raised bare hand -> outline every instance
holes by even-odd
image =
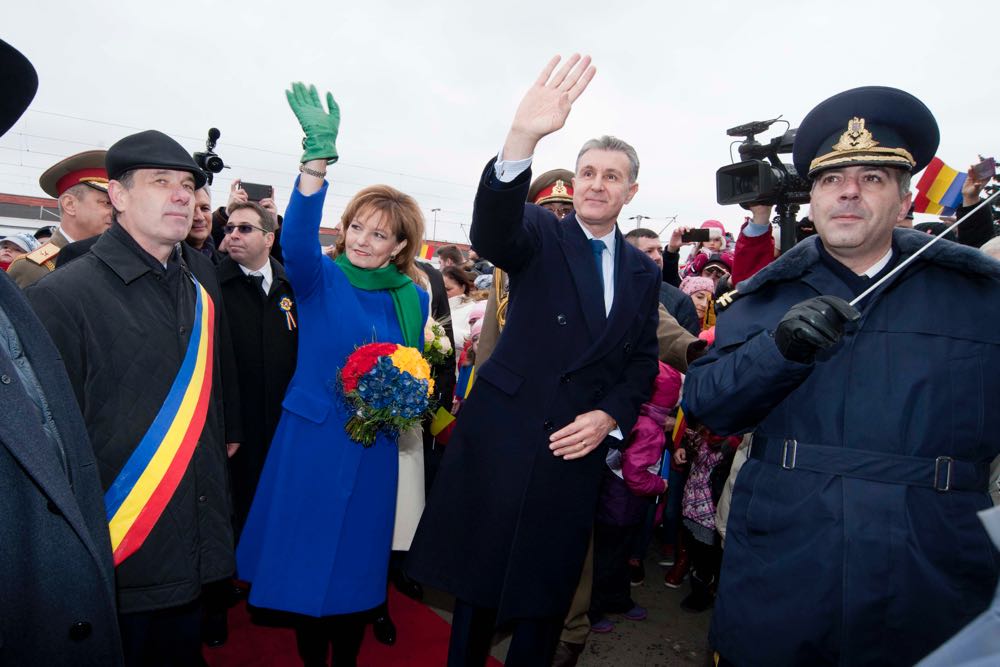
[[[540,139],[562,128],[575,101],[587,87],[596,72],[589,56],[574,54],[556,71],[561,59],[558,55],[552,58],[522,99],[515,114],[504,148],[503,156],[505,160],[517,160],[529,157]]]

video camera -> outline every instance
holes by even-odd
[[[205,174],[209,185],[213,183],[214,174],[220,173],[226,166],[221,158],[214,150],[221,133],[217,128],[210,128],[208,131],[208,138],[206,142],[206,152],[195,152],[193,155],[195,161]]]
[[[755,135],[767,131],[780,117],[769,120],[755,121],[731,128],[726,131],[727,135],[745,138],[738,148],[742,161],[718,169],[716,174],[717,190],[717,200],[720,205],[740,204],[746,207],[757,204],[763,204],[775,206],[808,203],[811,184],[809,180],[797,174],[793,165],[783,163],[778,155],[791,153],[796,131],[790,128],[783,135],[774,138],[764,145],[756,140]]]

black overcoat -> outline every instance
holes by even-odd
[[[480,253],[510,274],[510,297],[507,324],[492,356],[482,366],[448,447],[411,549],[408,567],[411,576],[479,606],[499,609],[498,622],[513,618],[563,617],[577,585],[588,545],[609,440],[585,457],[567,462],[549,451],[549,436],[581,414],[598,408],[609,413],[627,436],[657,372],[657,340],[659,269],[617,232],[614,303],[609,317],[605,316],[600,280],[586,236],[573,214],[558,222],[546,209],[524,204],[531,171],[506,184],[494,180],[491,161],[478,188],[473,217],[471,241]]]
[[[39,281],[25,293],[62,356],[95,452],[103,489],[109,488],[158,412],[183,359],[193,323],[195,293],[190,273],[205,287],[215,304],[215,348],[212,389],[206,421],[191,461],[172,498],[140,549],[116,568],[119,612],[126,613],[152,610],[185,604],[199,596],[202,584],[230,577],[234,568],[233,541],[224,434],[220,351],[226,343],[225,311],[213,264],[205,257],[181,243],[165,271],[117,223],[97,240],[91,251]]]
[[[243,440],[235,455],[229,460],[236,531],[238,535],[247,516],[268,449],[282,412],[281,403],[295,369],[298,335],[295,297],[282,265],[271,257],[270,262],[273,278],[266,300],[233,259],[227,256],[218,265],[217,270],[226,310],[237,367]],[[281,306],[286,298],[293,326]]]
[[[5,275],[0,276],[0,305],[15,328],[22,347],[45,396],[65,451],[65,470],[56,449],[45,446],[47,438],[9,357],[0,352],[0,562],[0,663],[3,667],[27,665],[112,667],[122,663],[120,640],[115,612],[114,581],[109,537],[101,491],[93,454],[81,416],[56,348],[15,284]]]

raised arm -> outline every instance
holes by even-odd
[[[337,161],[336,139],[339,131],[340,110],[331,93],[326,93],[327,109],[323,106],[315,86],[306,87],[304,83],[293,83],[291,90],[285,90],[288,103],[303,129],[304,135],[301,174],[296,183],[284,220],[282,242],[286,270],[298,297],[304,299],[321,287],[323,257],[318,236],[326,190],[327,166]]]

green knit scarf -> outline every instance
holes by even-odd
[[[406,346],[419,348],[420,337],[423,326],[418,291],[411,278],[400,272],[396,266],[392,264],[378,269],[363,269],[355,266],[347,259],[346,254],[341,254],[334,260],[354,287],[365,291],[390,290],[398,321]]]

